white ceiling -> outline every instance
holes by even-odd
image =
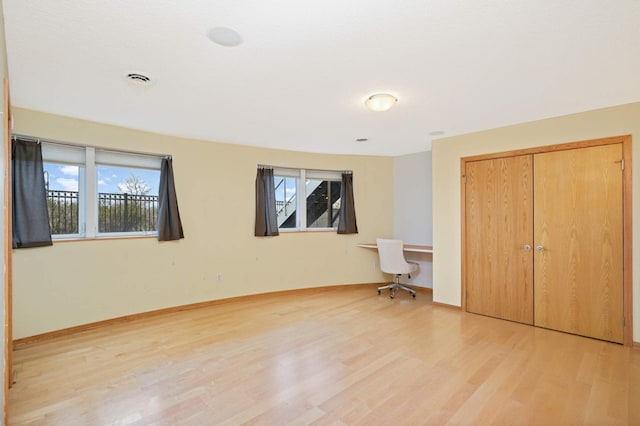
[[[214,141],[301,151],[395,156],[431,149],[431,132],[442,131],[448,136],[604,107],[640,101],[640,0],[316,0],[3,0],[12,106],[26,108],[160,133]],[[206,37],[211,27],[233,27],[245,40],[239,47],[217,46]],[[365,98],[379,91],[395,95],[400,101],[388,112],[371,112],[364,107]],[[148,87],[131,84],[122,76],[132,71],[150,75],[155,83]],[[355,142],[363,136],[369,142]]]

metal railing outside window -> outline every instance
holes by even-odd
[[[98,232],[102,233],[125,232],[142,232],[157,231],[158,195],[139,195],[124,193],[98,193],[98,205],[99,211],[98,228]]]
[[[131,232],[152,232],[157,231],[158,195],[138,195],[123,193],[98,193],[98,228],[100,233]],[[79,234],[78,221],[79,216],[78,201],[78,191],[47,190],[47,203],[49,211],[52,235]]]
[[[79,214],[78,207],[78,191],[51,190],[47,190],[47,206],[48,208],[52,235],[69,234],[76,234],[79,232],[78,225],[78,218]]]

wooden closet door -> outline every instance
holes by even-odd
[[[623,228],[622,143],[538,154],[534,156],[535,251],[534,260],[535,286],[535,325],[619,343],[623,343]]]
[[[466,311],[529,324],[533,324],[533,252],[531,248],[533,243],[532,192],[532,156],[525,155],[511,157],[470,162],[465,165],[466,184],[465,189],[465,239]]]

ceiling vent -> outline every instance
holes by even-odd
[[[129,81],[139,85],[145,85],[147,86],[152,84],[151,78],[148,76],[141,73],[131,72],[126,74],[125,73],[125,78]]]

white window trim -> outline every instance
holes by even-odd
[[[82,204],[86,207],[85,216],[85,238],[96,238],[98,226],[97,189],[97,175],[95,161],[95,149],[93,148],[87,147],[85,151],[85,191],[86,201]],[[89,218],[93,218],[93,220],[89,220]]]
[[[85,146],[47,141],[41,141],[43,162],[51,163],[75,165],[79,166],[78,185],[78,221],[79,229],[77,234],[60,234],[52,235],[52,240],[69,240],[121,238],[147,236],[158,236],[157,230],[152,232],[145,231],[131,232],[99,232],[98,186],[97,177],[97,166],[103,165],[107,166],[124,167],[153,170],[160,170],[162,155],[146,154],[111,150],[89,146]]]

